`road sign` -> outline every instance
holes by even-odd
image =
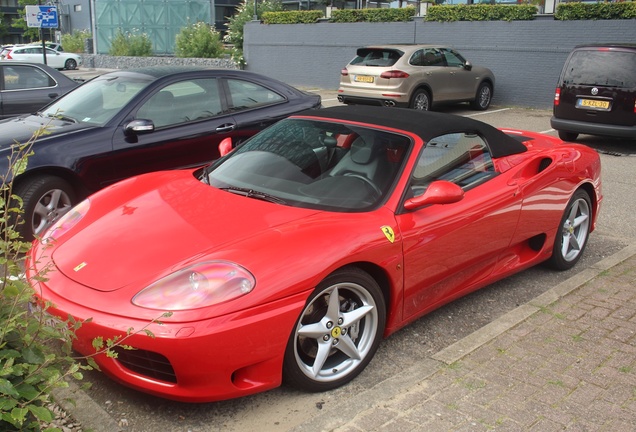
[[[46,5],[46,6],[39,5],[33,6],[26,6],[26,19],[28,27],[47,28],[59,28],[57,8],[58,7]]]

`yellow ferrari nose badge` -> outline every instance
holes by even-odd
[[[389,226],[382,226],[381,229],[384,234],[388,240],[392,243],[394,242],[395,238],[394,232],[392,228]]]

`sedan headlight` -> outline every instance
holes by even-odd
[[[256,282],[252,274],[237,264],[224,261],[211,261],[198,264],[182,269],[163,278],[139,292],[132,300],[133,304],[144,308],[168,311],[180,311],[201,308],[225,302],[242,296],[252,291]]]
[[[78,204],[65,214],[49,229],[43,234],[41,241],[44,244],[50,243],[56,239],[59,239],[62,235],[68,231],[80,221],[88,211],[90,207],[90,200],[86,199]]]

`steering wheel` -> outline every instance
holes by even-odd
[[[382,195],[382,192],[378,186],[369,179],[366,177],[362,175],[357,173],[348,172],[343,175],[345,176],[352,177],[358,179],[362,181],[368,186],[376,193],[378,197]]]

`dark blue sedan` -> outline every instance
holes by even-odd
[[[13,192],[23,199],[24,222],[16,227],[27,240],[40,234],[56,220],[87,195],[119,180],[152,171],[200,166],[219,157],[219,143],[229,137],[235,145],[276,122],[296,112],[321,106],[320,96],[303,92],[276,80],[242,70],[156,67],[144,69],[116,71],[99,76],[85,83],[35,114],[0,121],[0,152],[7,154],[17,143],[26,143],[36,131],[46,127],[47,133],[36,139],[26,169],[14,178],[4,178],[13,183]],[[7,157],[0,159],[0,173],[8,173]]]

